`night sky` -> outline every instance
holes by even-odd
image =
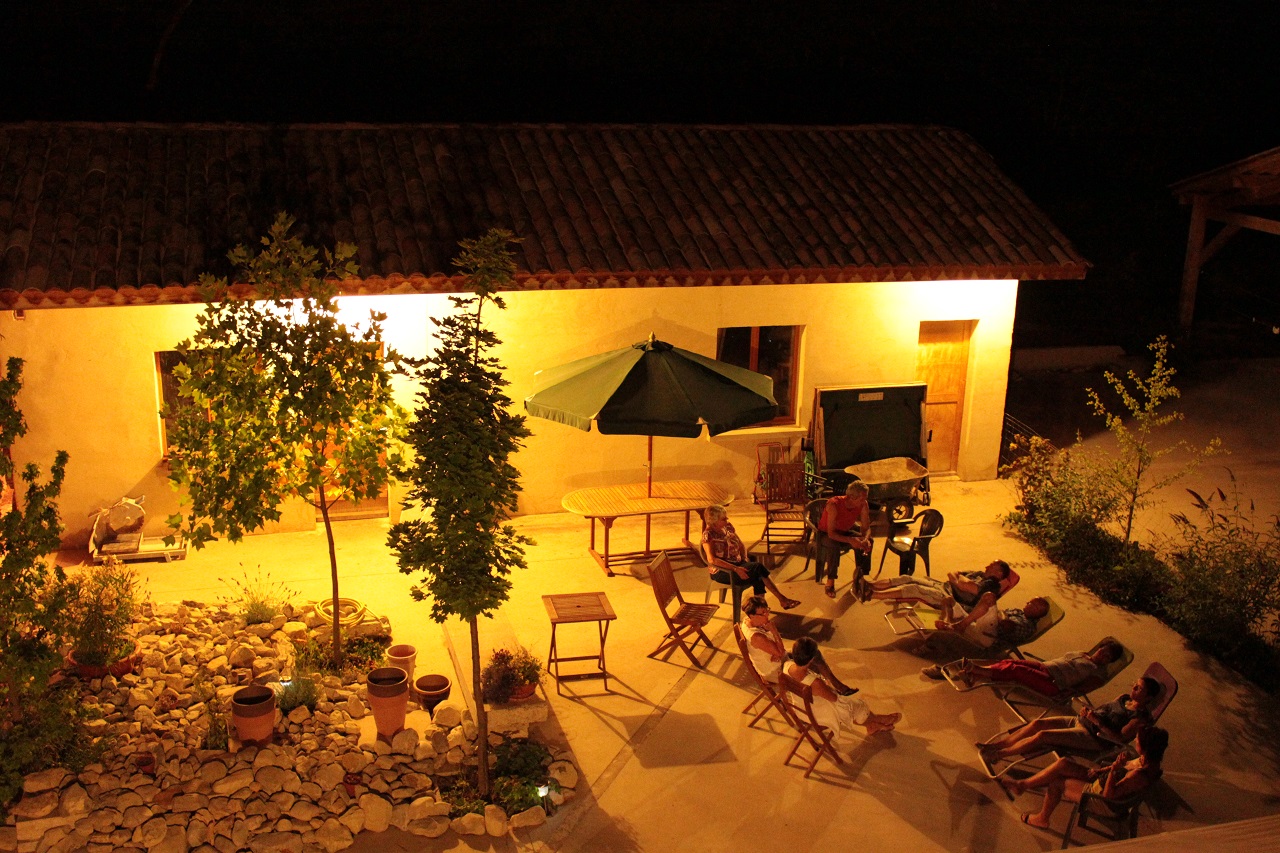
[[[490,121],[862,124],[884,122],[948,125],[972,134],[1096,265],[1085,283],[1026,283],[1019,306],[1017,343],[1107,342],[1137,347],[1172,324],[1188,218],[1167,191],[1173,181],[1280,145],[1280,4],[1197,0],[817,0],[809,2],[567,0],[563,2],[387,0],[11,0],[0,36],[0,120],[446,122]],[[1275,271],[1280,265],[1280,237],[1239,235],[1205,272],[1199,314],[1237,346],[1266,345],[1263,323],[1280,320]]]

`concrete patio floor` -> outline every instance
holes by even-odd
[[[733,642],[727,601],[710,629],[720,651],[699,671],[678,652],[666,660],[646,658],[664,632],[649,583],[624,574],[608,579],[586,552],[587,525],[576,516],[554,514],[517,518],[516,526],[537,541],[500,615],[524,645],[545,656],[551,630],[540,596],[548,593],[606,591],[618,617],[608,636],[609,694],[598,681],[565,682],[563,696],[546,683],[552,718],[534,733],[571,749],[582,776],[576,796],[544,827],[521,839],[432,841],[397,832],[360,835],[353,850],[514,850],[538,842],[560,851],[737,851],[748,849],[830,850],[855,842],[864,850],[1036,852],[1059,847],[1061,836],[1023,827],[1018,816],[1039,802],[1030,794],[1013,803],[981,771],[972,744],[1017,721],[987,690],[962,694],[919,675],[928,660],[912,654],[912,641],[895,638],[883,619],[884,605],[826,598],[797,554],[774,571],[786,594],[802,599],[802,607],[777,617],[784,636],[815,635],[843,679],[860,688],[874,710],[904,714],[896,733],[842,742],[850,762],[842,769],[823,763],[811,779],[781,763],[792,741],[780,727],[748,729],[741,710],[752,694]],[[1029,650],[1043,657],[1089,646],[1102,635],[1114,634],[1136,651],[1135,663],[1095,699],[1110,700],[1153,660],[1163,662],[1181,683],[1181,691],[1162,721],[1172,734],[1158,819],[1143,811],[1142,834],[1271,815],[1280,803],[1280,704],[1185,645],[1180,637],[1154,620],[1103,604],[1087,591],[1063,584],[1056,569],[1003,528],[998,519],[1014,502],[1007,482],[935,482],[934,503],[946,516],[946,530],[933,546],[933,573],[980,567],[996,556],[1008,560],[1023,577],[1012,603],[1048,593],[1064,604],[1068,617]],[[216,600],[230,591],[217,580],[259,566],[309,599],[330,595],[324,534],[317,532],[251,537],[238,545],[215,543],[183,562],[139,564],[154,600]],[[418,671],[451,671],[445,633],[409,595],[411,579],[399,573],[385,543],[386,520],[342,522],[336,532],[343,595],[359,599],[391,621],[396,640],[418,646]],[[763,515],[740,499],[730,516],[748,542],[759,533]],[[590,651],[595,641],[593,625],[561,628],[562,649]],[[676,573],[687,598],[702,601],[706,570],[689,566]],[[639,544],[639,525],[621,521],[614,530],[617,549]],[[678,542],[678,527],[655,520],[654,543]],[[1054,817],[1061,831],[1069,812],[1064,805]]]

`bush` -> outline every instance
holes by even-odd
[[[0,735],[0,819],[5,815],[5,806],[21,793],[23,775],[59,765],[77,773],[87,764],[99,759],[108,744],[102,739],[96,741],[87,734],[84,724],[95,715],[93,709],[81,704],[75,681],[63,681],[44,691],[24,693],[22,706],[6,712]]]
[[[238,608],[247,625],[263,624],[271,622],[276,616],[283,613],[285,605],[298,596],[297,592],[277,581],[273,581],[269,572],[263,573],[259,566],[252,575],[246,569],[243,579],[219,579],[234,591],[227,603]]]
[[[287,715],[298,707],[305,706],[310,710],[315,710],[320,694],[319,684],[311,673],[296,673],[291,680],[282,682],[277,698],[277,705],[282,715]]]
[[[128,633],[135,618],[139,596],[139,581],[133,568],[114,559],[108,559],[104,564],[90,568],[79,579],[78,590],[70,605],[72,646],[77,663],[95,666],[104,666],[128,654]]]
[[[1160,539],[1161,550],[1176,573],[1177,583],[1168,608],[1170,622],[1197,645],[1236,665],[1270,647],[1272,653],[1261,658],[1273,660],[1280,636],[1280,518],[1258,523],[1252,505],[1246,507],[1232,477],[1230,494],[1220,489],[1205,498],[1191,490],[1199,521],[1180,513],[1173,515],[1177,534]]]
[[[511,739],[502,743],[495,749],[496,763],[494,769],[495,778],[493,800],[511,815],[543,803],[538,789],[545,785],[555,786],[554,782],[548,782],[547,766],[553,761],[548,749],[539,743],[525,739]]]
[[[345,681],[351,681],[383,661],[389,642],[386,638],[360,637],[347,640],[343,647],[343,659],[340,665],[334,662],[332,646],[321,643],[312,637],[304,644],[295,645],[295,672],[313,672],[341,677]]]

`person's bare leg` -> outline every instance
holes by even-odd
[[[1052,814],[1062,799],[1066,784],[1066,780],[1058,777],[1047,784],[1040,812],[1024,814],[1024,821],[1030,825],[1045,829],[1049,828]]]
[[[825,660],[820,652],[811,665],[814,670],[829,683],[829,684],[836,693],[842,695],[848,695],[854,691],[839,679]]]
[[[868,734],[874,734],[886,731],[892,731],[897,723],[901,718],[901,713],[883,714],[873,714],[869,715],[867,719],[863,724],[867,730]]]
[[[1042,770],[1023,780],[1010,780],[1004,783],[1013,794],[1020,794],[1028,790],[1036,789],[1066,778],[1087,779],[1089,770],[1069,758],[1060,758]]]
[[[1007,733],[1002,737],[979,745],[982,749],[993,750],[1004,749],[1010,745],[1029,737],[1045,728],[1045,724],[1048,718],[1033,720]]]
[[[771,577],[764,577],[764,583],[768,591],[772,593],[778,600],[783,609],[792,609],[800,603],[798,600],[790,598],[784,595],[774,582]]]
[[[941,611],[943,620],[950,623],[955,621],[955,613],[954,608],[955,602],[954,598],[950,596],[946,596],[943,600]]]

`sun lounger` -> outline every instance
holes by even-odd
[[[892,605],[884,618],[894,633],[900,636],[914,633],[922,638],[928,636],[937,620],[941,618],[941,613],[920,598],[897,598],[893,599],[881,599]],[[996,600],[1003,600],[1004,596],[1018,584],[1020,577],[1012,568],[1002,584]]]
[[[942,617],[939,611],[922,606],[914,608],[911,618],[917,626],[916,634],[926,638],[926,642],[935,636],[946,635],[955,638],[955,642],[973,648],[967,655],[987,659],[996,659],[1010,657],[1025,659],[1022,647],[1038,640],[1065,618],[1065,612],[1052,598],[1045,597],[1049,611],[1037,621],[1033,633],[1026,638],[1016,642],[998,638],[990,646],[983,646],[973,642],[963,634],[950,631],[941,631],[930,626]],[[971,688],[952,682],[957,689],[966,690]]]

